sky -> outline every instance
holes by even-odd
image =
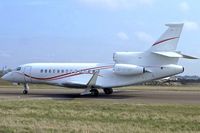
[[[184,22],[185,24],[179,43],[177,50],[190,55],[200,57],[200,8],[199,10],[200,1],[194,0],[170,0],[166,1],[160,0],[0,0],[0,69],[4,66],[11,68],[17,67],[19,65],[28,63],[41,62],[88,62],[111,63],[113,62],[112,57],[114,52],[122,52],[127,51],[131,52],[144,51],[148,49],[159,37],[166,29],[165,24],[173,22],[181,23]],[[200,75],[200,60],[187,60],[181,59],[179,64],[185,66],[185,71],[183,75]]]

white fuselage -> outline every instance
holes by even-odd
[[[65,87],[82,88],[86,88],[89,81],[93,75],[96,71],[99,71],[98,78],[96,82],[95,88],[111,88],[116,87],[127,86],[152,80],[161,78],[166,77],[180,73],[184,71],[184,69],[182,66],[174,65],[167,65],[156,67],[158,66],[142,66],[145,67],[147,71],[141,74],[131,75],[121,75],[114,72],[114,70],[115,64],[109,64],[87,63],[32,63],[34,64],[29,64],[21,65],[18,69],[11,72],[5,75],[3,78],[12,82],[21,83],[47,84],[61,86]]]

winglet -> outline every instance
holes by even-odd
[[[88,87],[90,88],[96,85],[96,82],[99,74],[99,70],[95,72],[87,84]]]

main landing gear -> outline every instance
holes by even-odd
[[[103,90],[105,94],[109,95],[113,93],[113,89],[111,88],[104,88]]]
[[[83,93],[82,91],[81,95],[88,95],[96,97],[99,96],[99,92],[97,88],[90,88],[86,89]],[[113,93],[113,89],[111,88],[102,88],[105,94],[107,95],[111,95]]]
[[[99,91],[96,89],[94,88],[90,90],[90,94],[91,96],[95,96],[95,97],[99,96]],[[104,93],[107,95],[111,95],[113,93],[113,89],[111,88],[103,88]]]
[[[91,96],[95,96],[95,97],[99,96],[99,91],[98,90],[93,88],[93,89],[90,90],[90,94]]]
[[[98,89],[94,88],[93,88],[88,91],[87,89],[86,91],[81,94],[83,95],[87,95],[88,94],[95,97],[99,96],[99,92]],[[104,93],[107,95],[109,95],[113,93],[113,89],[111,88],[103,88]]]
[[[23,94],[28,94],[29,88],[29,87],[27,83],[25,83],[24,86]]]
[[[90,94],[91,96],[95,96],[95,97],[99,96],[99,91],[96,89],[94,88],[90,90]],[[111,88],[103,88],[104,93],[107,95],[111,95],[113,93],[113,89]]]

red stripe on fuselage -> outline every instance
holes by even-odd
[[[101,67],[96,67],[92,68],[82,69],[74,73],[68,73],[55,76],[46,78],[41,78],[35,77],[29,76],[31,75],[24,74],[25,76],[31,78],[31,79],[42,80],[55,80],[64,78],[69,77],[70,77],[83,74],[94,74],[92,73],[82,73],[81,71],[93,70],[97,70],[108,69],[112,68],[114,66],[99,66]]]
[[[159,41],[154,43],[153,46],[160,44],[167,41],[173,40],[178,38],[180,37],[172,37],[174,38],[170,38]]]

